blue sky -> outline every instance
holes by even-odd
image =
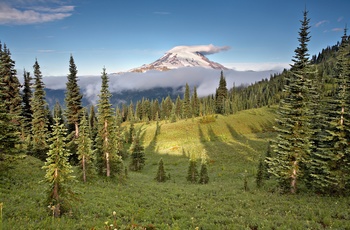
[[[339,41],[346,23],[350,24],[350,1],[344,0],[292,0],[274,0],[180,0],[173,1],[163,0],[10,0],[0,0],[0,40],[9,47],[19,73],[25,68],[30,73],[37,57],[43,76],[64,76],[68,75],[69,55],[73,55],[78,71],[78,75],[100,75],[104,66],[108,73],[128,70],[154,61],[176,45],[213,45],[218,47],[229,46],[228,50],[209,55],[208,58],[229,67],[239,70],[249,69],[258,70],[280,67],[288,67],[298,43],[297,38],[303,11],[306,5],[311,21],[311,40],[309,44],[310,54],[316,54],[322,49]]]

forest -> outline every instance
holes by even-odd
[[[299,45],[296,49],[291,68],[248,86],[227,86],[223,70],[215,94],[199,99],[195,86],[192,90],[187,83],[184,92],[174,100],[169,96],[161,100],[144,98],[134,103],[113,106],[110,101],[109,78],[104,67],[101,76],[101,88],[97,104],[84,107],[78,81],[78,70],[72,55],[70,56],[64,106],[57,102],[51,111],[45,97],[45,87],[38,59],[33,66],[33,74],[24,70],[23,83],[19,82],[10,50],[4,43],[0,48],[0,229],[229,229],[292,228],[349,228],[350,214],[348,210],[350,185],[350,69],[350,38],[347,34],[347,28],[337,44],[323,49],[319,54],[311,56],[308,52],[308,44],[311,40],[308,12],[304,11],[298,36]],[[273,215],[273,209],[283,213],[284,218]],[[339,201],[340,207],[326,208]],[[296,201],[306,210],[299,211]]]

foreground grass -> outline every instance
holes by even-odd
[[[123,183],[118,183],[114,180],[106,180],[102,178],[96,178],[85,184],[79,182],[74,185],[80,200],[75,202],[73,211],[58,219],[53,219],[44,201],[46,185],[38,182],[44,178],[44,173],[41,169],[43,163],[29,156],[24,156],[12,162],[8,168],[1,168],[0,179],[0,203],[4,202],[2,225],[4,229],[107,229],[108,226],[119,229],[141,229],[141,226],[150,229],[218,229],[350,229],[350,199],[342,197],[322,197],[304,192],[296,195],[282,195],[275,191],[272,182],[268,182],[264,188],[257,189],[254,180],[259,157],[265,154],[268,140],[274,137],[272,130],[274,114],[272,109],[265,108],[240,112],[231,116],[218,116],[216,122],[201,124],[198,119],[181,120],[175,123],[160,122],[158,126],[154,123],[137,126],[143,130],[142,140],[145,146],[147,160],[145,168],[139,173],[129,172],[129,178]],[[209,160],[209,185],[190,184],[185,180],[190,153],[199,157],[205,153]],[[162,156],[165,168],[171,179],[164,183],[157,183],[154,179],[158,166],[158,161]],[[244,177],[248,178],[248,191],[243,190]],[[115,210],[116,216],[111,215]]]

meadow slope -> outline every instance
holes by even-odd
[[[14,159],[8,167],[0,167],[0,203],[3,203],[2,216],[2,229],[197,229],[350,229],[350,199],[341,197],[323,197],[304,192],[294,195],[282,195],[275,189],[273,181],[267,181],[263,187],[258,189],[255,184],[255,176],[259,159],[266,153],[269,140],[274,138],[273,126],[275,122],[275,108],[266,108],[243,111],[229,116],[217,116],[215,122],[202,123],[200,118],[182,120],[172,123],[163,121],[158,123],[137,124],[136,129],[141,129],[141,138],[145,148],[146,164],[141,172],[129,172],[126,180],[119,182],[98,177],[84,184],[78,180],[72,187],[79,194],[72,211],[58,219],[53,219],[45,201],[45,184],[40,182],[44,177],[43,162],[26,155]],[[198,170],[200,163],[200,157],[205,155],[209,163],[208,167],[210,180],[207,185],[191,184],[186,181],[189,157],[193,153],[198,159]],[[154,180],[160,158],[163,159],[166,172],[171,179],[164,183],[159,183]],[[245,178],[248,184],[248,190],[243,189]]]

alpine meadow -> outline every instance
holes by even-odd
[[[226,81],[224,69],[216,62],[219,79],[215,93],[203,97],[198,95],[196,86],[184,85],[182,94],[164,97],[160,100],[154,97],[117,104],[111,101],[113,94],[109,86],[110,78],[105,67],[101,70],[101,87],[95,103],[84,104],[84,97],[79,84],[78,67],[71,53],[69,60],[69,66],[63,104],[48,102],[39,60],[34,60],[32,77],[29,71],[24,71],[22,84],[19,79],[9,47],[2,42],[0,49],[0,229],[204,229],[350,229],[350,37],[345,26],[343,34],[337,44],[326,47],[317,54],[310,56],[308,45],[312,43],[310,19],[305,8],[301,18],[297,38],[298,44],[294,51],[290,68],[249,85],[229,86]]]

